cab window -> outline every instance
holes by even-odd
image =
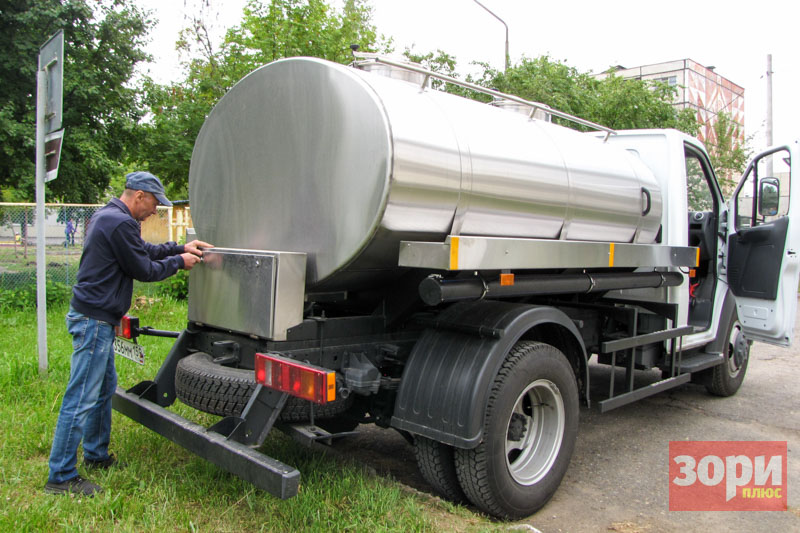
[[[751,227],[770,222],[787,215],[789,208],[790,186],[790,153],[784,149],[774,153],[766,155],[757,160],[748,168],[742,182],[739,186],[735,204],[736,212],[735,216],[736,228],[742,228]]]
[[[710,187],[711,179],[710,172],[701,158],[700,154],[692,150],[687,146],[685,154],[687,181],[687,191],[689,211],[696,212],[714,211],[714,196]]]

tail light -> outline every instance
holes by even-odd
[[[120,325],[115,326],[115,335],[129,339],[135,339],[139,334],[139,321],[138,317],[133,317],[125,315],[121,320]]]
[[[320,404],[334,401],[336,397],[335,372],[274,354],[255,353],[255,370],[256,382],[270,388],[304,399]]]

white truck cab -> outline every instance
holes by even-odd
[[[725,298],[729,289],[736,301],[738,324],[748,339],[786,346],[791,343],[797,301],[798,267],[797,245],[800,241],[797,207],[791,208],[800,200],[790,195],[790,183],[797,160],[798,143],[769,149],[754,157],[735,188],[730,187],[731,198],[726,201],[704,147],[697,139],[673,130],[620,131],[607,142],[620,145],[639,156],[654,173],[665,193],[661,242],[671,245],[699,247],[698,265],[684,285],[669,288],[663,301],[679,304],[679,324],[696,326],[697,332],[682,338],[685,349],[705,344],[717,336]],[[640,297],[651,299],[659,297],[652,291],[639,290]],[[775,169],[772,175],[767,175],[768,169]]]

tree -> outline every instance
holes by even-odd
[[[591,106],[590,100],[593,96],[592,86],[594,81],[589,75],[580,73],[574,68],[560,62],[551,60],[548,56],[542,56],[535,59],[523,58],[520,63],[512,66],[503,72],[492,69],[485,65],[483,74],[476,83],[528,100],[541,103],[563,112],[586,118]]]
[[[66,130],[58,179],[48,184],[48,194],[63,201],[94,202],[104,196],[110,177],[120,172],[127,154],[135,150],[135,132],[141,113],[135,88],[129,85],[137,63],[147,58],[142,48],[150,22],[140,10],[124,0],[15,0],[5,2],[0,12],[0,111],[0,185],[5,200],[31,201],[35,194],[35,131],[36,71],[39,46],[58,30],[63,28],[65,35],[64,97],[63,126]]]
[[[678,110],[671,103],[676,90],[664,83],[625,79],[611,75],[601,81],[561,62],[553,60],[547,55],[532,59],[524,58],[504,73],[483,65],[484,71],[475,83],[529,100],[545,104],[553,108],[614,129],[659,128],[675,128],[694,135],[697,130],[696,120],[690,110]],[[570,127],[582,129],[570,121],[553,120]],[[485,102],[487,97],[477,97]]]
[[[750,155],[750,150],[747,145],[747,139],[742,142],[738,141],[741,137],[738,123],[734,122],[730,113],[723,111],[717,114],[716,121],[713,125],[713,138],[707,140],[705,144],[713,167],[716,172],[724,193],[729,194],[735,186],[739,177],[744,170]]]
[[[596,96],[586,118],[614,129],[674,128],[695,136],[698,126],[694,112],[690,109],[678,109],[672,103],[676,92],[675,88],[665,83],[623,78],[618,76],[611,75],[602,80],[595,80]]]
[[[424,68],[442,75],[454,78],[458,78],[458,74],[456,71],[456,58],[439,49],[434,52],[423,53],[416,51],[412,48],[405,49],[403,56],[410,62],[419,64]],[[442,81],[433,79],[430,83],[431,88],[444,90],[451,93],[460,92],[455,90],[451,84],[447,85]]]
[[[249,0],[241,24],[229,30],[219,51],[214,50],[203,22],[197,19],[191,27],[184,31],[179,46],[189,53],[199,48],[200,53],[188,63],[188,73],[185,80],[166,87],[148,82],[146,99],[152,118],[145,128],[141,158],[153,172],[162,178],[173,195],[186,196],[189,165],[194,142],[205,117],[218,100],[241,78],[259,66],[281,58],[295,56],[313,56],[345,64],[352,60],[349,44],[358,44],[365,50],[375,49],[377,40],[375,29],[371,22],[372,11],[366,0],[347,0],[341,12],[333,9],[323,0],[273,0],[267,4],[254,0]]]

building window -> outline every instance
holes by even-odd
[[[654,81],[665,83],[670,86],[676,86],[677,84],[677,77],[675,76],[667,76],[669,77],[664,77],[656,78]]]

